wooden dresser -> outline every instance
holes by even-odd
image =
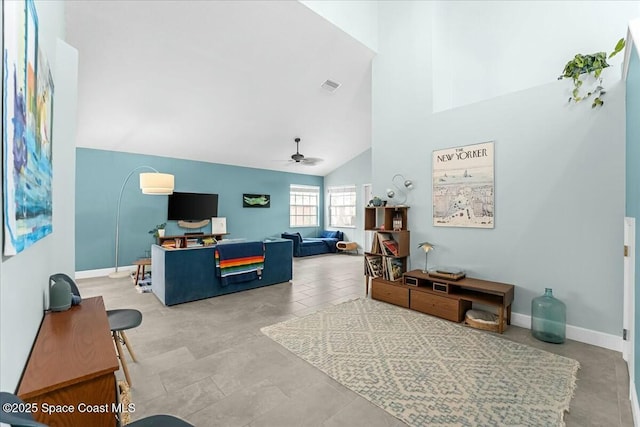
[[[50,312],[45,314],[17,392],[18,396],[25,401],[32,404],[34,417],[37,421],[53,426],[115,426],[117,422],[117,398],[115,372],[119,366],[102,297],[84,299],[81,304],[63,312]]]

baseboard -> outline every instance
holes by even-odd
[[[112,268],[105,268],[101,269],[78,271],[75,272],[75,279],[82,279],[99,277],[103,277],[107,276],[115,270]],[[136,266],[131,265],[129,266],[119,266],[118,269],[121,270],[132,271],[136,272]]]
[[[617,336],[570,325],[566,325],[566,337],[569,339],[589,344],[619,352],[622,352],[623,341],[621,336]],[[531,316],[517,313],[512,313],[511,323],[516,326],[530,329],[531,325]]]
[[[566,326],[566,334],[567,338],[573,340],[619,352],[622,352],[623,341],[622,337],[591,330],[570,325]],[[80,279],[108,276],[113,270],[113,268],[79,271],[75,273],[75,278]],[[529,329],[531,324],[531,316],[516,313],[512,313],[511,322],[512,325]],[[122,266],[118,269],[125,270],[136,271],[136,266],[131,265],[129,266]]]
[[[635,382],[630,380],[630,388],[629,393],[633,418],[634,425],[639,425],[640,421],[640,408],[638,400],[638,396],[636,392]]]

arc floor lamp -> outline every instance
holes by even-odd
[[[130,273],[127,271],[118,271],[118,264],[119,234],[119,225],[122,197],[126,184],[136,171],[143,169],[147,169],[154,172],[143,172],[139,174],[140,188],[143,194],[152,195],[169,195],[173,193],[174,187],[174,175],[170,174],[162,173],[149,166],[140,166],[133,169],[124,180],[120,190],[117,207],[115,243],[115,271],[109,274],[109,278],[120,278],[125,277]]]

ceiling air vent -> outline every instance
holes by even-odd
[[[331,80],[326,80],[326,81],[322,83],[321,87],[330,92],[335,92],[335,91],[341,84]]]

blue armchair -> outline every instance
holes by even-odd
[[[286,232],[281,235],[282,238],[293,240],[293,257],[299,257],[329,253],[337,253],[336,243],[339,241],[343,240],[343,232],[339,231],[332,231],[324,230],[318,238],[304,238],[298,233],[292,233]]]

